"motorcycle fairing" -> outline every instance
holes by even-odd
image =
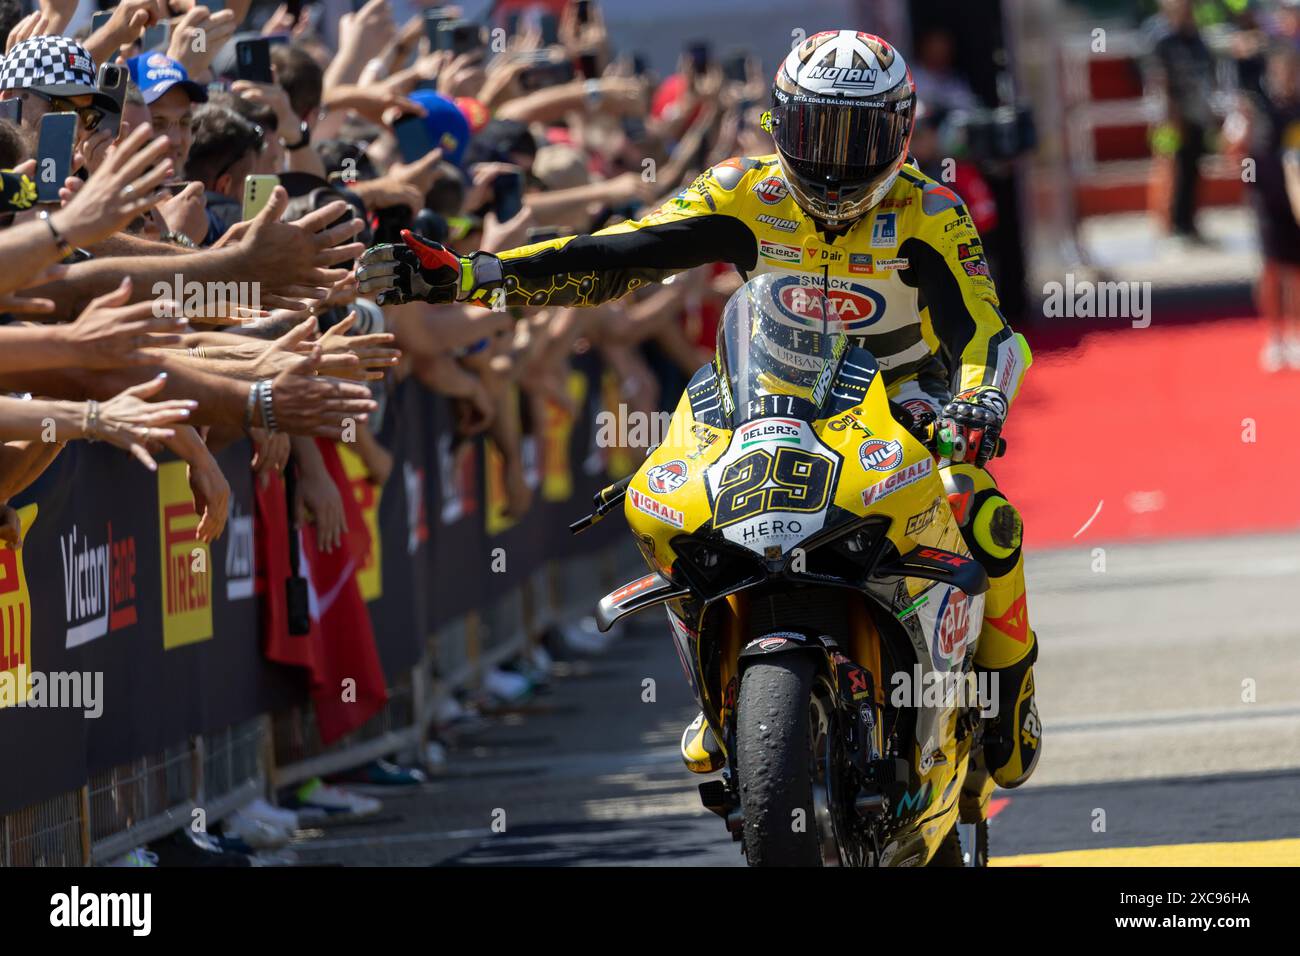
[[[874,576],[880,578],[894,576],[918,578],[955,585],[968,594],[983,594],[989,589],[988,574],[976,560],[946,549],[926,546],[917,546],[894,561],[885,563],[877,567]]]
[[[836,488],[843,458],[822,442],[811,424],[795,418],[767,417],[750,420],[734,429],[728,448],[705,473],[713,515],[713,528],[725,539],[774,561],[825,526],[832,489]]]
[[[597,606],[596,619],[601,632],[608,631],[616,621],[625,616],[647,608],[689,595],[689,590],[678,585],[657,570],[624,585],[602,598]]]
[[[699,368],[689,382],[684,395],[688,402],[695,421],[725,431],[729,425],[724,414],[716,369],[710,364]]]

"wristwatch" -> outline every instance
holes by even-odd
[[[296,151],[304,148],[311,144],[311,132],[310,127],[306,120],[301,120],[299,128],[300,134],[300,138],[298,142],[291,145],[282,139],[285,149],[289,151]]]

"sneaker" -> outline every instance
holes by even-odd
[[[454,694],[447,694],[438,702],[434,716],[434,723],[440,726],[450,726],[465,718],[466,710]]]
[[[245,867],[250,866],[249,857],[246,853],[225,849],[218,840],[208,834],[186,828],[150,845],[162,866]]]
[[[298,814],[293,810],[272,805],[266,799],[259,798],[239,809],[238,813],[246,817],[259,819],[277,826],[291,833],[299,828]]]
[[[281,849],[270,851],[260,851],[250,857],[250,867],[267,867],[296,866],[299,862],[299,858],[296,852],[290,849]]]
[[[567,649],[582,654],[603,654],[614,641],[613,633],[601,633],[593,617],[584,617],[578,621],[560,626],[562,639]]]
[[[224,835],[241,841],[253,849],[278,848],[290,842],[294,831],[271,821],[248,815],[242,811],[237,811],[222,821],[222,830]]]
[[[531,655],[523,654],[518,657],[508,661],[501,666],[503,670],[521,675],[528,680],[533,690],[539,690],[549,684],[549,673],[537,667]]]
[[[427,778],[423,771],[417,768],[405,767],[389,761],[380,759],[341,774],[331,776],[331,780],[340,780],[384,786],[408,786],[424,783]]]
[[[223,851],[242,854],[251,858],[257,852],[255,848],[246,842],[243,838],[226,833],[222,833],[212,836],[216,844]]]
[[[448,760],[445,746],[437,741],[431,740],[426,742],[424,753],[424,763],[431,773],[440,773],[446,770]]]
[[[549,676],[551,672],[554,662],[552,656],[540,642],[533,645],[529,652],[529,658],[533,666],[540,672]]]
[[[504,704],[512,704],[521,703],[532,695],[533,686],[529,680],[521,674],[499,668],[495,668],[483,674],[482,688],[489,695]]]
[[[441,698],[436,707],[433,724],[440,732],[466,733],[480,728],[485,724],[485,719],[475,703],[468,700],[462,700],[453,694],[447,694]]]
[[[329,819],[337,819],[342,817],[361,818],[377,814],[382,808],[382,801],[341,788],[327,785],[318,777],[310,780],[297,789],[292,795],[292,799],[300,813],[304,810],[323,812]]]
[[[158,855],[142,847],[137,847],[107,865],[114,868],[156,868],[158,864]]]

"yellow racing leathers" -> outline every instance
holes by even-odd
[[[983,386],[996,387],[1011,403],[1032,360],[1026,342],[1004,321],[978,234],[960,197],[908,164],[882,201],[840,235],[823,234],[791,197],[777,156],[729,159],[704,172],[688,187],[649,214],[584,236],[560,238],[515,249],[495,257],[479,253],[467,259],[460,296],[505,305],[592,305],[617,298],[679,271],[717,261],[732,263],[746,278],[769,271],[808,275],[827,290],[853,342],[875,355],[892,400],[914,413],[927,410],[937,415],[954,394]],[[985,756],[996,781],[1006,787],[1023,782],[1036,763],[1039,729],[1033,694],[1032,664],[1038,651],[1028,621],[1021,550],[1021,519],[988,473],[968,464],[943,468],[944,484],[971,551],[987,567],[991,582],[975,663],[998,675],[1000,713],[986,733]]]

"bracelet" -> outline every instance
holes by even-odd
[[[254,427],[254,415],[258,400],[259,386],[259,382],[254,382],[249,386],[249,391],[244,418],[244,425],[246,429],[250,429]]]
[[[278,424],[273,410],[272,379],[263,379],[257,383],[259,391],[259,402],[262,413],[263,425],[266,430],[274,434],[278,429]]]
[[[50,211],[43,210],[38,213],[38,217],[45,223],[55,244],[61,259],[65,259],[71,256],[75,252],[74,248],[60,233],[52,221]]]
[[[161,239],[164,242],[168,242],[184,248],[195,249],[199,247],[185,234],[173,231],[167,231],[162,234]]]
[[[83,423],[83,435],[86,440],[92,442],[96,441],[99,428],[99,403],[94,400],[87,400]]]
[[[286,151],[298,151],[308,146],[311,141],[311,130],[309,124],[304,120],[302,120],[299,128],[300,134],[300,138],[298,142],[292,145],[288,144],[282,137],[281,141]]]

